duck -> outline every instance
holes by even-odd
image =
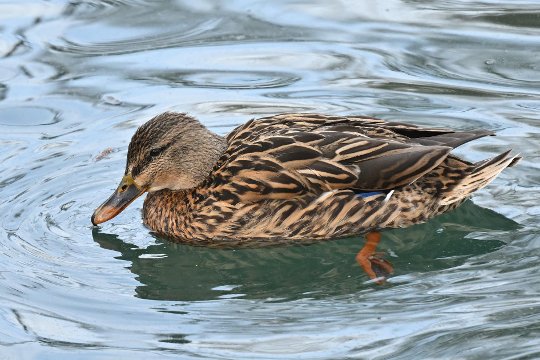
[[[409,227],[456,208],[475,192],[488,184],[503,170],[516,164],[522,158],[509,150],[489,159],[473,163],[456,156],[451,151],[462,144],[495,133],[485,130],[455,131],[447,128],[425,127],[399,122],[393,122],[367,116],[345,116],[304,113],[288,113],[253,119],[237,127],[225,137],[215,134],[187,113],[166,112],[152,118],[137,129],[128,146],[126,167],[119,185],[110,197],[96,209],[91,218],[94,226],[112,219],[143,193],[148,193],[142,208],[143,223],[155,234],[173,240],[206,246],[218,244],[231,247],[269,244],[298,243],[365,235],[365,244],[355,258],[371,279],[381,281],[393,272],[392,264],[376,251],[383,229]]]

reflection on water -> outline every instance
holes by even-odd
[[[534,50],[540,46],[538,4],[533,0],[447,2],[395,0],[382,2],[314,1],[183,1],[8,0],[0,3],[0,282],[0,354],[7,358],[136,358],[160,357],[253,359],[300,358],[540,358],[538,331],[540,307],[538,200],[540,177],[539,154],[540,64]],[[487,128],[499,136],[468,143],[456,152],[475,162],[514,147],[525,159],[481,192],[457,211],[409,229],[386,231],[381,244],[397,271],[385,287],[371,284],[353,259],[364,240],[355,238],[298,246],[229,250],[192,247],[155,238],[140,224],[140,200],[111,222],[93,229],[88,221],[93,209],[112,191],[124,167],[127,144],[137,126],[164,109],[189,112],[221,135],[254,116],[307,111],[345,115],[362,114],[432,126],[446,126],[458,129]]]
[[[162,240],[148,246],[140,247],[120,239],[117,235],[105,233],[95,227],[92,234],[94,239],[101,247],[121,253],[116,258],[131,262],[129,268],[141,284],[135,290],[138,297],[150,299],[188,301],[238,297],[249,299],[293,300],[306,297],[315,298],[346,295],[365,287],[367,278],[355,262],[355,255],[363,245],[363,239],[356,238],[296,246],[264,247],[256,249],[219,249],[193,246]],[[397,275],[440,270],[461,265],[468,259],[497,250],[505,244],[504,231],[516,230],[519,226],[515,222],[490,210],[479,207],[469,201],[453,212],[439,217],[432,221],[403,230],[385,232],[383,245],[390,253]]]

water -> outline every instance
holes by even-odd
[[[540,251],[539,206],[540,12],[537,1],[387,1],[383,2],[311,1],[198,1],[10,1],[0,4],[0,359],[214,358],[225,359],[391,359],[446,358],[479,359],[531,359],[540,357]],[[114,188],[122,175],[128,141],[138,125],[164,110],[188,111],[221,135],[252,117],[291,111],[365,115],[461,129],[485,128],[496,131],[499,137],[479,140],[458,150],[475,162],[511,147],[525,156],[520,165],[504,172],[497,180],[456,211],[410,229],[386,231],[381,245],[397,271],[385,286],[372,285],[353,260],[363,241],[359,238],[299,246],[259,249],[225,250],[186,246],[153,237],[140,223],[141,199],[112,221],[98,228],[90,227],[90,214]]]

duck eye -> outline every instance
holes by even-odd
[[[150,150],[150,156],[152,157],[156,157],[161,153],[163,149],[159,148],[155,148]]]

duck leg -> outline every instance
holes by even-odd
[[[386,278],[393,273],[393,267],[390,262],[382,258],[382,253],[376,252],[377,246],[381,238],[381,234],[377,231],[366,233],[365,237],[366,241],[364,247],[356,254],[356,260],[358,263],[364,270],[370,278],[379,284],[383,284]]]

